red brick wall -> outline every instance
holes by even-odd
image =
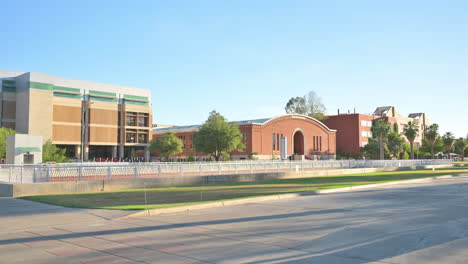
[[[337,130],[336,135],[336,147],[342,151],[349,153],[360,153],[361,149],[359,140],[361,135],[360,132],[359,114],[350,114],[346,115],[329,116],[325,123],[329,128]]]

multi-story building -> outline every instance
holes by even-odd
[[[429,124],[428,120],[425,113],[413,113],[406,117],[400,115],[393,106],[377,107],[372,115],[355,113],[349,114],[341,114],[329,116],[325,123],[329,127],[337,130],[337,134],[336,138],[337,149],[343,152],[353,154],[362,154],[362,149],[369,141],[372,136],[371,128],[373,120],[383,119],[392,124],[397,124],[399,133],[402,134],[405,126],[409,121],[415,122],[420,130],[414,143],[417,146],[421,146],[424,133]]]
[[[310,159],[327,159],[334,158],[336,153],[336,131],[329,128],[321,122],[307,116],[291,114],[272,118],[239,121],[235,122],[243,135],[244,143],[246,147],[244,151],[230,153],[232,159],[247,159],[250,153],[257,153],[256,157],[260,159],[279,159],[282,152],[286,157],[295,154]],[[155,139],[168,132],[174,132],[183,142],[183,152],[176,157],[176,159],[185,160],[191,152],[199,159],[208,158],[205,153],[197,153],[193,145],[193,133],[199,130],[200,125],[194,125],[192,126],[177,126],[153,127],[153,138]]]
[[[95,158],[125,158],[137,155],[149,157],[148,146],[152,121],[151,95],[149,90],[106,84],[62,78],[47,74],[28,72],[17,72],[0,70],[0,118],[1,126],[14,129],[19,133],[43,136],[44,141],[50,140],[55,144],[67,150],[67,155],[78,159],[89,160]]]

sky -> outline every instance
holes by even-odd
[[[24,72],[42,72],[68,78],[150,89],[152,93],[154,123],[184,125],[203,123],[212,109],[218,111],[230,121],[270,117],[284,114],[284,107],[289,98],[315,91],[321,98],[329,114],[336,114],[338,109],[344,112],[372,113],[376,107],[392,105],[403,115],[416,112],[425,112],[431,122],[439,123],[441,132],[451,131],[458,137],[468,135],[468,15],[468,1],[389,1],[241,0],[232,1],[204,0],[145,0],[128,1],[112,0],[48,1],[0,0],[1,11],[0,22],[0,69]]]

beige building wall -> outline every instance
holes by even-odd
[[[53,92],[49,91],[45,91],[30,89],[29,94],[30,94],[29,101],[29,123],[28,134],[35,135],[40,135],[43,137],[43,141],[45,142],[52,139],[52,134],[53,130],[51,125],[53,116],[53,100],[54,102]]]
[[[89,145],[118,145],[118,103],[95,101],[88,102],[89,106]]]
[[[52,124],[53,128],[52,135],[53,135],[52,139],[54,144],[72,145],[76,145],[81,144],[81,110],[82,112],[81,103],[82,105],[81,99],[76,99],[53,96],[53,120]]]

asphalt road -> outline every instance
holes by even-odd
[[[69,209],[8,198],[0,198],[0,263],[193,263],[335,263],[339,264],[370,263],[468,263],[468,176],[454,179],[440,179],[429,183],[399,185],[356,192],[309,196],[292,199],[194,211],[181,214],[154,216],[132,219],[120,218],[130,212],[121,211]]]

